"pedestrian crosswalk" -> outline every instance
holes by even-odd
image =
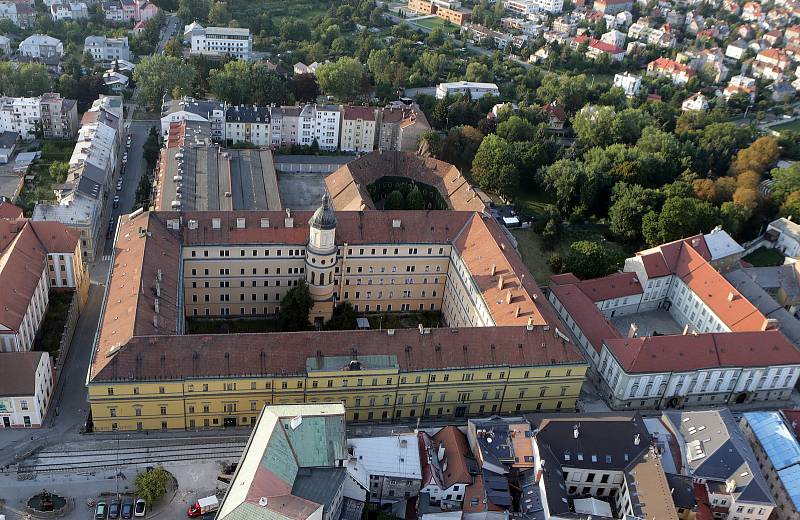
[[[103,255],[102,260],[105,261],[110,261],[112,255]]]

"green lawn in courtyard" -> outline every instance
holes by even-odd
[[[784,261],[784,257],[778,250],[770,248],[760,247],[748,255],[742,258],[743,260],[756,267],[766,267],[783,265]]]

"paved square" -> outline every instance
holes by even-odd
[[[288,173],[278,172],[278,186],[283,207],[295,210],[314,210],[319,207],[322,197],[326,190],[325,184],[324,180],[327,174],[321,173]]]

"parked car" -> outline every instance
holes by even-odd
[[[219,508],[219,502],[216,496],[211,496],[200,498],[192,505],[188,508],[187,513],[188,517],[193,518],[199,517],[207,513],[215,511]]]
[[[123,182],[121,178],[117,183],[116,188],[117,191],[121,191],[123,187]]]
[[[134,504],[132,499],[125,499],[122,504],[121,513],[121,518],[127,520],[132,518],[133,514],[133,508]]]
[[[116,208],[119,206],[120,198],[118,195],[115,195],[113,199],[113,207]]]
[[[95,513],[95,520],[105,520],[107,517],[107,507],[106,502],[100,501],[96,504]]]
[[[144,517],[146,513],[146,501],[140,498],[136,500],[134,508],[134,517]]]
[[[120,502],[117,500],[112,500],[109,505],[108,510],[108,519],[118,519],[120,512]]]

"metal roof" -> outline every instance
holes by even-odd
[[[795,507],[800,508],[800,444],[781,416],[778,412],[749,412],[744,414],[746,421],[777,473],[779,478]]]
[[[421,479],[422,477],[417,436],[412,434],[377,437],[348,439],[348,445],[354,447],[354,454],[365,468],[369,475],[393,476],[412,479]]]

